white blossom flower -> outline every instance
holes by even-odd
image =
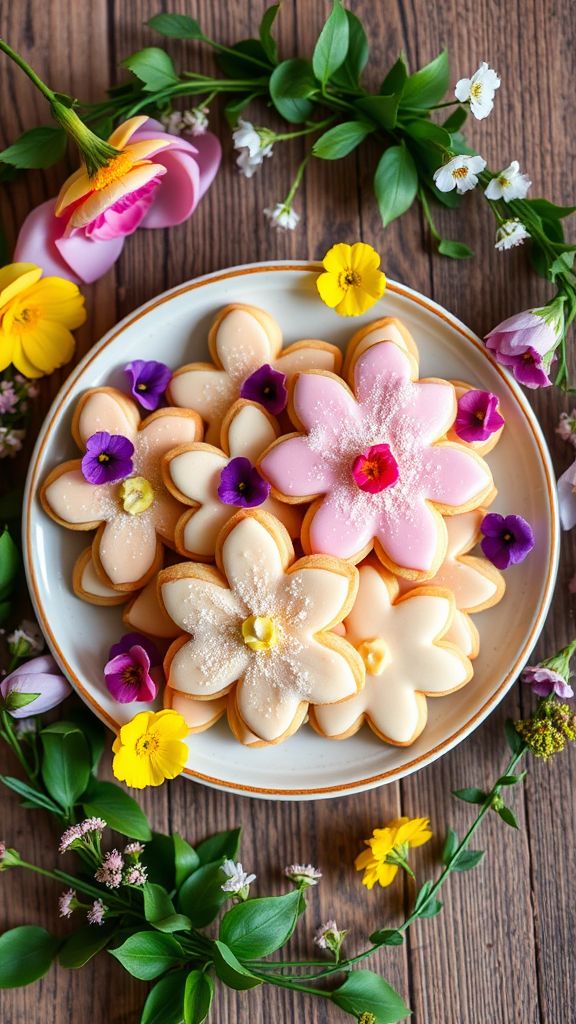
[[[514,160],[511,164],[492,179],[485,190],[485,196],[491,200],[496,200],[503,199],[507,202],[517,199],[521,199],[525,198],[532,183],[526,174],[520,172],[519,163]]]
[[[482,62],[471,78],[463,78],[458,81],[455,88],[455,96],[461,102],[469,102],[471,112],[476,119],[483,119],[493,110],[495,91],[499,88],[501,83],[498,75],[486,62]]]
[[[294,230],[297,226],[301,216],[294,210],[292,206],[288,206],[283,203],[278,203],[272,208],[267,208],[263,210],[264,214],[270,221],[273,226],[282,230]]]
[[[205,134],[209,125],[208,115],[209,111],[209,107],[196,107],[189,110],[184,111],[182,115],[183,130],[194,136],[199,136]]]
[[[134,841],[126,845],[124,849],[124,855],[133,856],[138,856],[144,852],[145,848],[144,844],[140,842]]]
[[[524,224],[517,218],[513,218],[505,221],[501,224],[496,233],[496,239],[495,248],[500,251],[509,249],[522,244],[526,238],[530,237],[529,233],[526,229]]]
[[[345,937],[347,934],[347,930],[339,930],[335,920],[331,919],[323,924],[316,932],[314,938],[314,942],[319,948],[331,951],[337,960],[339,959],[340,950]]]
[[[296,864],[288,865],[284,870],[284,874],[299,887],[305,888],[317,885],[322,876],[322,872],[311,864],[306,865]]]
[[[160,119],[164,127],[169,134],[180,135],[182,128],[182,113],[179,111],[174,111],[168,114],[163,114]]]
[[[227,879],[221,886],[222,891],[238,897],[243,900],[247,899],[250,885],[256,878],[256,874],[249,874],[244,871],[241,862],[236,862],[230,859],[226,859],[221,867],[221,871],[226,875]]]
[[[246,178],[251,178],[266,157],[271,157],[275,135],[269,129],[256,127],[249,121],[239,118],[237,125],[233,132],[233,141],[235,149],[240,152],[236,162],[239,168]]]
[[[38,625],[34,622],[30,620],[23,620],[19,628],[12,632],[7,638],[7,642],[10,653],[22,657],[28,657],[29,655],[38,654],[44,649],[45,643],[44,637]]]
[[[456,188],[459,193],[463,193],[474,188],[478,182],[478,174],[486,167],[486,161],[480,156],[457,155],[435,171],[433,176],[437,189],[442,192],[448,192]]]

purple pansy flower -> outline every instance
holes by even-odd
[[[521,678],[524,683],[531,686],[532,690],[537,696],[544,697],[548,697],[554,694],[559,697],[565,699],[571,698],[575,695],[572,688],[562,675],[552,669],[542,665],[539,665],[534,667],[530,666],[524,669]]]
[[[130,382],[132,396],[146,409],[152,411],[157,409],[165,393],[172,376],[172,372],[166,364],[153,360],[146,360],[136,359],[127,364],[124,371]]]
[[[259,403],[269,412],[273,415],[277,415],[286,408],[288,396],[286,385],[286,375],[276,370],[270,364],[264,364],[247,378],[242,385],[240,393],[242,398]]]
[[[498,397],[492,393],[475,389],[466,391],[459,399],[454,427],[457,436],[468,443],[485,441],[494,433],[504,426],[504,419],[498,411]]]
[[[484,518],[481,525],[481,530],[484,536],[481,544],[481,548],[485,556],[499,569],[504,570],[512,564],[518,564],[523,561],[534,547],[534,536],[530,524],[520,516],[512,514],[505,517],[496,513],[489,513]]]
[[[89,483],[97,485],[119,481],[129,476],[133,470],[132,457],[134,453],[134,446],[130,440],[122,435],[112,435],[104,431],[100,431],[88,438],[86,445],[86,452],[82,459],[81,467],[83,476]]]
[[[110,693],[119,703],[146,702],[154,700],[158,691],[158,678],[161,659],[156,645],[146,637],[138,633],[128,633],[109,649],[109,659],[104,668],[105,682]]]
[[[268,498],[270,491],[270,485],[246,457],[237,457],[230,460],[221,472],[218,493],[219,498],[222,503],[246,508],[252,508],[260,505]]]
[[[62,676],[54,659],[49,654],[26,661],[3,679],[0,685],[0,692],[4,702],[4,709],[14,718],[19,719],[41,714],[54,708],[69,696],[72,691],[66,679]]]

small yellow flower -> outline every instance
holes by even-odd
[[[413,873],[407,862],[409,848],[421,846],[432,837],[428,818],[409,819],[401,816],[382,829],[375,829],[370,839],[364,841],[368,849],[362,852],[355,860],[355,868],[359,871],[364,870],[363,883],[370,891],[377,882],[383,887],[391,885],[400,866],[413,877]]]
[[[50,373],[70,360],[74,352],[75,342],[71,331],[84,323],[86,319],[84,299],[77,286],[71,282],[57,277],[42,278],[42,269],[34,264],[14,263],[0,269],[0,372],[11,364],[27,378],[37,378]]]
[[[380,269],[380,256],[369,244],[359,242],[352,245],[341,243],[334,245],[327,253],[322,262],[326,272],[319,275],[316,282],[321,299],[341,316],[357,316],[367,311],[382,297],[386,286],[386,277]]]
[[[113,772],[115,777],[130,787],[142,789],[148,786],[159,786],[167,779],[173,779],[181,773],[186,763],[188,755],[188,747],[183,741],[190,731],[182,715],[172,710],[164,710],[159,712],[140,712],[128,723],[122,727],[113,745]]]
[[[267,616],[261,616],[251,615],[243,622],[241,627],[244,643],[252,650],[257,652],[268,651],[272,649],[278,642],[278,631],[277,626],[274,620]]]
[[[120,500],[124,511],[132,515],[137,515],[147,510],[152,504],[154,500],[154,491],[150,483],[146,478],[139,476],[134,476],[123,481],[119,489]]]

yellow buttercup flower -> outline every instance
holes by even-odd
[[[365,243],[358,242],[351,246],[344,243],[338,243],[329,250],[323,260],[325,272],[319,275],[316,282],[320,296],[324,302],[341,316],[357,316],[367,311],[382,297],[386,286],[386,277],[380,269],[380,257],[373,247]]]
[[[383,887],[390,885],[401,867],[414,878],[413,873],[408,864],[407,859],[409,848],[421,846],[432,837],[428,818],[409,819],[401,816],[382,829],[375,829],[370,839],[364,841],[368,849],[362,852],[355,860],[355,869],[364,872],[362,882],[370,891],[377,882]]]
[[[132,515],[137,515],[147,510],[152,504],[154,500],[154,491],[150,483],[145,477],[138,476],[128,478],[121,483],[119,490],[120,498],[124,511]]]
[[[275,621],[271,618],[267,616],[262,616],[250,615],[242,624],[241,630],[244,642],[250,649],[257,652],[268,651],[272,649],[278,642],[278,630]]]
[[[128,723],[122,727],[113,745],[114,758],[112,768],[115,777],[130,787],[142,789],[148,786],[159,786],[167,779],[173,779],[181,773],[186,763],[188,755],[188,747],[183,741],[190,731],[182,715],[171,710],[165,710],[158,712],[140,712]]]
[[[0,372],[11,364],[27,378],[37,378],[50,373],[70,360],[74,352],[75,342],[71,331],[83,324],[86,319],[84,299],[77,286],[70,281],[56,277],[42,278],[42,269],[34,264],[14,263],[0,269]]]

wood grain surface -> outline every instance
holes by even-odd
[[[475,248],[475,260],[457,264],[434,254],[417,208],[383,232],[370,192],[376,153],[366,149],[338,163],[314,163],[296,205],[303,219],[297,233],[273,234],[261,210],[284,197],[303,151],[298,141],[282,148],[250,182],[235,173],[229,128],[215,111],[211,122],[224,141],[224,165],[213,187],[189,222],[168,232],[143,230],[128,240],[122,258],[105,278],[85,290],[91,316],[79,335],[79,356],[119,319],[161,290],[208,271],[259,259],[321,257],[333,241],[364,239],[380,250],[387,274],[436,299],[481,334],[499,320],[548,296],[550,290],[529,270],[525,251],[495,252],[489,212],[478,194],[470,195],[460,214],[440,213],[438,219],[446,237],[463,239]],[[513,791],[520,832],[509,831],[494,815],[481,836],[490,853],[474,873],[455,877],[445,889],[445,913],[412,929],[407,945],[376,957],[373,963],[408,998],[416,1024],[567,1024],[574,1019],[576,923],[574,918],[576,757],[574,751],[547,765],[533,763],[524,792]],[[145,796],[144,803],[156,828],[178,830],[192,840],[237,824],[243,825],[242,861],[258,874],[259,892],[280,889],[282,865],[296,859],[321,864],[325,880],[312,894],[309,918],[314,925],[331,916],[350,931],[350,950],[386,918],[393,921],[411,896],[408,886],[366,893],[351,863],[372,828],[398,814],[430,815],[439,837],[448,825],[465,829],[471,810],[449,797],[453,787],[490,782],[507,758],[502,727],[505,717],[528,709],[531,698],[517,685],[485,724],[457,750],[399,784],[340,800],[286,804],[236,797],[181,780]],[[533,180],[533,193],[561,202],[574,202],[574,85],[576,28],[571,0],[511,0],[504,5],[487,0],[388,0],[354,0],[348,5],[363,19],[371,39],[370,75],[375,86],[401,49],[413,68],[432,59],[445,44],[450,50],[453,81],[471,72],[483,58],[501,72],[503,83],[491,118],[470,124],[469,135],[492,167],[502,167],[515,157]],[[92,0],[91,4],[69,0],[0,0],[0,31],[55,89],[96,100],[118,76],[117,62],[136,49],[158,41],[143,23],[160,8],[161,0]],[[0,994],[0,1017],[4,1024],[32,1022],[131,1024],[138,1021],[145,989],[106,954],[80,973],[54,969],[34,987]],[[300,1024],[343,1024],[349,1017],[322,1001],[267,988],[240,994],[220,989],[211,1019],[220,1024],[284,1021]],[[265,0],[175,0],[167,6],[196,16],[209,36],[230,42],[255,32]],[[4,57],[0,61],[0,146],[8,145],[22,130],[49,120],[43,99]],[[0,884],[0,929],[35,920],[65,930],[56,920],[54,886],[14,872]],[[1,791],[1,836],[38,863],[53,864],[56,836],[43,816],[19,809],[16,798]],[[64,174],[63,166],[22,176],[0,196],[0,216],[11,243],[31,206],[55,194]],[[309,52],[329,5],[323,0],[285,0],[279,24],[282,52],[287,56]],[[574,635],[574,601],[566,586],[576,566],[575,540],[565,536],[556,597],[538,652],[549,654]],[[557,415],[570,401],[551,389],[533,399],[559,471],[567,466],[572,452],[554,433]],[[209,69],[212,58],[195,43],[170,47],[182,67]],[[66,370],[44,382],[35,417],[39,423],[65,375]],[[440,837],[418,854],[419,873],[437,868]],[[301,950],[311,952],[311,936],[302,936]],[[3,754],[2,768],[15,768]],[[23,463],[13,468],[23,478]]]

